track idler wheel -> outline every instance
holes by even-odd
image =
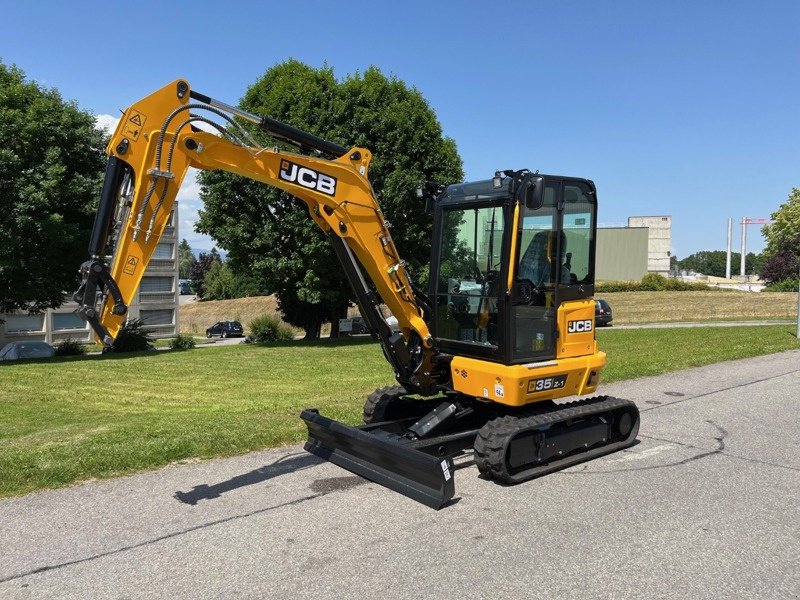
[[[375,422],[382,422],[391,419],[388,415],[390,406],[404,396],[407,395],[407,391],[401,385],[382,387],[375,390],[368,396],[363,411],[363,419],[364,423],[369,424]]]
[[[368,397],[363,410],[363,417],[364,423],[368,424],[407,418],[417,418],[426,414],[441,403],[442,399],[434,400],[422,400],[408,397],[407,389],[399,385],[379,388],[372,392]]]

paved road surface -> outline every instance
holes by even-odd
[[[254,453],[242,457],[190,464],[143,474],[0,501],[0,597],[9,598],[425,598],[800,598],[800,392],[800,350],[607,386],[604,391],[635,400],[642,411],[641,443],[630,449],[519,486],[503,487],[479,479],[473,465],[457,470],[457,503],[436,512],[307,455],[298,447]]]

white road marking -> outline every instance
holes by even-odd
[[[675,449],[677,447],[672,444],[663,444],[641,451],[626,451],[618,458],[608,460],[605,462],[612,463],[625,462],[645,459],[656,455],[666,451]]]

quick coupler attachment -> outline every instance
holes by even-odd
[[[82,263],[80,270],[82,281],[78,291],[72,296],[79,306],[75,313],[91,325],[92,329],[103,344],[107,346],[111,345],[113,341],[106,328],[100,322],[100,312],[108,294],[114,302],[111,313],[121,316],[126,314],[128,308],[124,303],[118,285],[111,276],[106,265],[98,259],[93,259]]]
[[[321,415],[315,408],[302,411],[301,417],[308,429],[308,440],[304,446],[307,451],[363,477],[402,494],[434,509],[443,508],[453,497],[455,492],[453,460],[448,456],[435,456],[411,447],[411,439],[384,431],[372,425],[361,427],[350,427]]]

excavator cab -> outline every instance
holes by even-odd
[[[435,205],[433,245],[429,293],[434,309],[432,332],[442,352],[509,365],[556,358],[557,322],[558,307],[574,302],[591,300],[594,292],[594,252],[596,221],[595,188],[589,180],[537,175],[534,182],[521,182],[522,177],[509,176],[498,179],[448,186]],[[526,202],[515,189],[523,186],[540,186],[539,200]]]

